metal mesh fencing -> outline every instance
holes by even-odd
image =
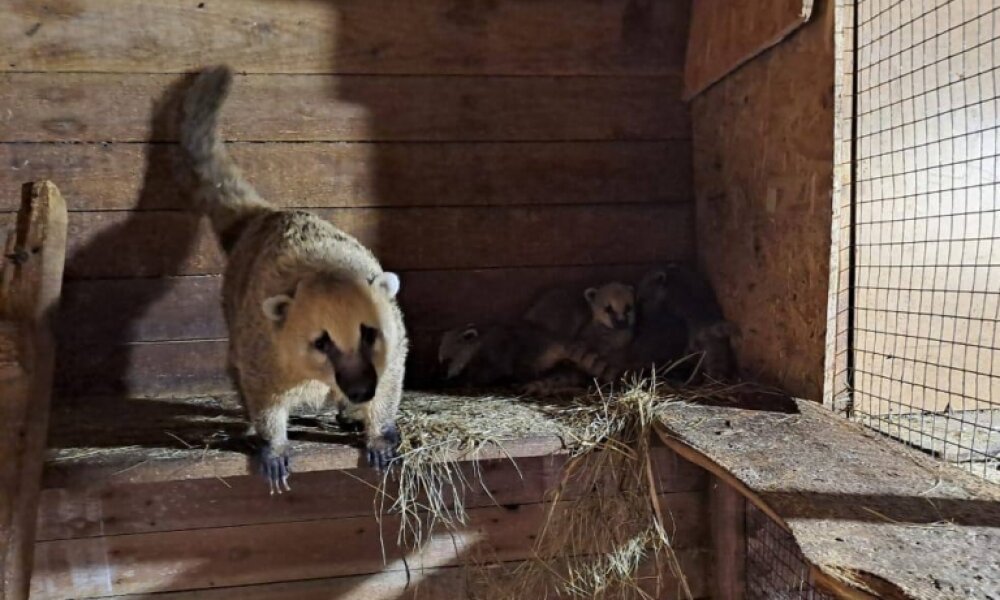
[[[792,536],[752,504],[747,503],[746,529],[747,533],[746,574],[746,599],[751,600],[832,600],[834,597],[817,590],[810,578],[810,570]]]
[[[1000,131],[1000,3],[995,0],[858,0],[855,6],[853,236],[851,355],[852,415],[870,427],[993,480],[1000,480],[1000,350],[1000,213],[998,164]]]

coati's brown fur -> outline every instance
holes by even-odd
[[[640,321],[665,322],[672,318],[680,318],[685,325],[687,341],[685,351],[691,357],[692,365],[698,364],[701,373],[713,379],[720,380],[730,379],[735,376],[736,365],[730,341],[739,332],[733,323],[726,321],[710,284],[694,270],[681,264],[673,263],[664,268],[648,272],[640,281],[637,291]]]
[[[395,455],[400,438],[394,421],[400,399],[408,344],[401,312],[394,298],[400,284],[395,274],[384,271],[373,254],[358,241],[314,214],[298,210],[280,210],[261,199],[231,160],[217,132],[217,115],[232,83],[232,71],[225,66],[205,70],[196,77],[185,97],[181,127],[181,145],[198,181],[199,209],[207,214],[228,257],[223,286],[223,304],[230,335],[229,362],[254,431],[264,442],[259,454],[264,472],[274,486],[287,485],[289,448],[286,430],[289,411],[303,403],[319,405],[330,399],[338,405],[344,418],[362,423],[366,432],[369,464],[383,470]]]
[[[536,326],[542,330],[563,338],[580,340],[598,352],[612,352],[622,349],[631,342],[635,323],[635,300],[633,287],[619,282],[611,282],[598,287],[587,288],[581,295],[564,288],[558,288],[547,291],[532,304],[523,317],[525,321]]]
[[[563,340],[528,323],[519,322],[485,327],[470,325],[445,332],[441,339],[438,356],[445,380],[477,386],[519,385],[534,384],[555,373],[558,367],[570,367],[592,379],[603,381],[613,378],[615,374],[599,356],[581,344]],[[568,380],[562,377],[558,382],[564,386]]]

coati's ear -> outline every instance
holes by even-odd
[[[400,288],[400,282],[399,278],[395,273],[389,272],[383,272],[372,280],[371,285],[382,291],[389,298],[395,298]]]
[[[593,287],[589,287],[584,292],[584,297],[588,302],[592,304],[596,297],[598,290]]]
[[[271,320],[278,323],[282,323],[287,315],[287,311],[292,301],[292,297],[285,294],[279,294],[265,299],[262,304],[262,310],[266,317]]]
[[[474,326],[468,326],[463,332],[461,336],[464,341],[471,341],[477,339],[479,335],[478,329]]]
[[[657,270],[659,271],[654,272],[652,276],[652,281],[657,284],[662,285],[666,283],[667,276],[666,272],[662,270]]]

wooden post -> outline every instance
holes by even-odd
[[[743,600],[745,586],[746,536],[745,528],[746,510],[746,500],[738,491],[717,477],[713,477],[709,485],[709,513],[713,559],[713,569],[711,579],[712,599],[717,600]]]
[[[51,321],[60,297],[66,246],[67,214],[65,203],[56,187],[50,181],[25,185],[17,223],[17,231],[12,250],[4,255],[0,312],[0,331],[3,367],[0,371],[0,600],[23,600],[28,597],[38,498],[46,443],[54,362],[54,344]]]

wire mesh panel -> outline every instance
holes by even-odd
[[[1000,3],[996,0],[858,0],[856,7],[855,122],[853,328],[853,413],[869,426],[991,478],[996,478],[1000,444],[1000,240],[998,141],[1000,129]]]
[[[747,503],[746,599],[751,600],[825,600],[834,598],[817,590],[810,579],[809,568],[792,536],[751,504]]]

